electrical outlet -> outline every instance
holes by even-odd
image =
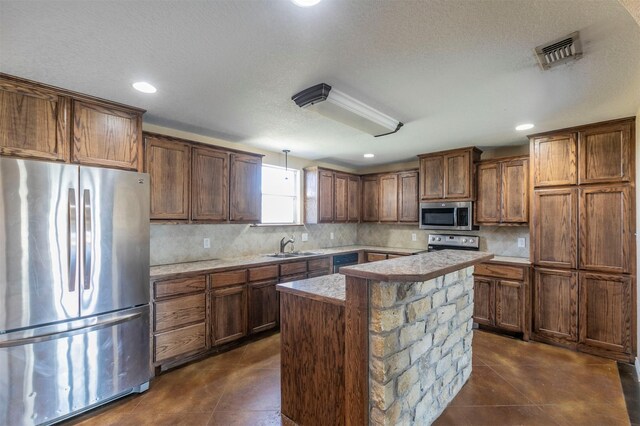
[[[302,233],[301,236],[301,241],[303,242],[308,241],[308,233]]]
[[[210,248],[210,239],[208,238],[204,238],[203,243],[203,247],[206,249]]]
[[[333,240],[334,238],[334,234],[332,231],[330,234],[330,239]]]
[[[525,248],[526,246],[526,239],[524,238],[518,238],[517,243],[519,248]]]
[[[411,240],[413,241],[417,241],[417,235],[416,233],[412,233],[411,236]]]

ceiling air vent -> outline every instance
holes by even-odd
[[[535,50],[538,60],[543,70],[549,69],[553,66],[563,63],[581,58],[583,53],[580,39],[579,32],[575,32],[567,36],[555,40],[547,44],[536,47]]]

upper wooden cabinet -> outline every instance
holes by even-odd
[[[380,191],[379,198],[380,205],[379,210],[379,222],[398,222],[398,174],[386,174],[381,176],[380,175],[379,184]]]
[[[528,157],[516,157],[497,161],[483,162],[477,165],[477,187],[476,224],[526,224],[529,219],[529,197],[528,184],[529,178]]]
[[[150,219],[179,220],[189,220],[190,177],[191,155],[191,147],[187,144],[156,136],[145,135],[145,170],[150,176]]]
[[[262,172],[262,158],[257,156],[235,153],[230,154],[230,210],[229,217],[230,221],[241,222],[260,222],[261,218],[262,204],[261,200],[262,194],[261,182]]]
[[[615,124],[596,126],[578,132],[579,154],[579,184],[610,182],[629,182],[632,174],[630,167],[632,152],[631,145],[632,127],[630,122],[624,122]]]
[[[580,200],[579,235],[579,269],[618,273],[628,273],[632,272],[634,237],[632,227],[631,187],[619,184],[617,185],[595,186],[580,188],[579,193]]]
[[[305,181],[304,204],[305,209],[304,216],[306,223],[359,222],[359,177],[351,174],[315,167],[311,167],[304,170]]]
[[[533,137],[531,140],[531,154],[533,161],[533,181],[534,187],[554,186],[565,185],[573,185],[577,183],[577,135],[574,133],[567,133],[548,136]]]
[[[379,219],[379,176],[364,176],[362,179],[362,222],[377,222]]]
[[[474,147],[419,155],[420,161],[420,199],[424,201],[440,200],[461,201],[474,201],[475,194],[474,164],[480,160],[481,151]]]
[[[418,198],[419,174],[416,170],[409,172],[403,172],[398,174],[398,221],[401,222],[410,222],[408,223],[418,222],[419,216],[419,203]]]
[[[229,153],[222,151],[206,148],[194,148],[192,159],[192,186],[191,197],[192,209],[191,216],[192,220],[226,221],[229,217]]]
[[[143,170],[142,114],[143,110],[3,74],[0,74],[0,154],[2,155],[71,162],[86,165],[99,166],[132,170]]]
[[[69,136],[70,102],[68,97],[59,94],[52,90],[6,78],[0,75],[0,155],[30,157],[52,160],[69,161]]]
[[[578,196],[576,188],[564,188],[562,189],[549,189],[535,190],[533,198],[533,219],[532,234],[533,260],[536,265],[552,267],[577,268],[577,224],[578,219],[577,210],[578,206],[577,202]]]
[[[123,108],[113,107],[103,103],[73,100],[72,154],[72,161],[81,164],[136,170],[142,169],[142,114]]]

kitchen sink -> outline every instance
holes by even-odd
[[[267,255],[268,257],[281,258],[288,258],[304,256],[318,255],[320,253],[310,252],[288,252],[284,253],[278,253]]]

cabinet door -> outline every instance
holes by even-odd
[[[420,159],[420,200],[438,200],[444,198],[444,156],[440,155],[434,156],[424,157]]]
[[[241,338],[247,334],[247,289],[246,285],[242,285],[227,288],[217,289],[211,293],[212,301],[211,305],[213,318],[212,327],[213,344],[218,345]]]
[[[278,279],[257,283],[253,283],[249,285],[249,310],[250,332],[255,333],[272,328],[276,327],[279,321],[279,302],[278,293],[276,287]]]
[[[444,160],[444,198],[449,199],[468,199],[472,197],[471,188],[471,174],[472,168],[470,151],[466,150],[458,153],[445,155]]]
[[[377,177],[364,177],[362,180],[362,222],[377,222],[379,218],[379,182]]]
[[[227,221],[229,216],[229,153],[206,148],[194,148],[192,162],[192,190],[191,194],[192,210],[192,220]]]
[[[474,321],[479,324],[490,325],[495,325],[495,320],[494,310],[495,308],[495,285],[493,280],[479,277],[474,277]]]
[[[620,273],[630,273],[632,261],[632,246],[633,242],[630,196],[630,187],[626,185],[607,185],[607,186],[580,188],[580,218],[579,222],[580,234],[580,269]]]
[[[320,170],[319,175],[319,216],[319,222],[332,222],[334,219],[334,172],[324,170]]]
[[[334,185],[335,189],[334,193],[335,201],[334,222],[346,222],[348,219],[348,182],[349,178],[347,175],[335,173],[334,180]]]
[[[73,104],[72,153],[72,161],[79,164],[138,170],[142,170],[142,114],[100,104],[75,100]]]
[[[533,209],[533,249],[534,263],[538,265],[567,268],[577,268],[577,189],[573,188],[563,189],[538,190],[534,191]]]
[[[524,321],[524,283],[515,281],[499,280],[495,280],[495,325],[504,329],[521,333],[524,329],[523,325]]]
[[[579,184],[606,182],[628,182],[631,177],[630,165],[631,161],[631,124],[627,123],[600,126],[579,132]]]
[[[348,199],[347,203],[348,205],[347,209],[349,222],[358,222],[360,219],[360,178],[356,176],[349,176],[348,181]]]
[[[385,174],[380,177],[380,201],[379,220],[382,222],[398,222],[398,174]]]
[[[551,136],[539,137],[533,139],[533,163],[534,187],[566,185],[573,185],[577,183],[577,152],[576,135],[572,133]]]
[[[0,155],[25,157],[64,161],[69,160],[69,99],[58,95],[53,91],[6,79],[0,77]]]
[[[398,215],[398,220],[401,222],[418,222],[419,214],[418,189],[418,172],[407,172],[398,174],[398,182],[399,186],[398,193],[399,194],[398,201],[399,210]]]
[[[145,152],[145,170],[150,176],[150,219],[162,219],[189,220],[190,174],[190,168],[191,148],[186,144],[158,138],[151,136],[145,136],[146,147]]]
[[[632,349],[631,345],[632,319],[632,280],[631,276],[597,274],[581,272],[579,285],[580,303],[580,322],[579,339],[580,343],[617,352],[630,354]]]
[[[261,173],[262,159],[259,157],[235,153],[230,155],[230,211],[229,215],[231,221],[248,222],[260,222],[261,218],[261,206],[262,202],[261,181],[262,171]]]
[[[578,300],[578,294],[577,273],[573,271],[535,268],[533,307],[533,329],[535,334],[559,343],[577,342]]]
[[[529,179],[528,159],[501,162],[501,175],[502,179],[501,190],[502,195],[501,212],[501,222],[506,223],[526,223],[529,219],[529,205],[528,201],[529,195],[528,185]]]
[[[501,170],[500,163],[490,163],[486,164],[479,164],[477,167],[477,187],[476,218],[476,223],[498,223],[501,219],[500,211],[501,201]]]

